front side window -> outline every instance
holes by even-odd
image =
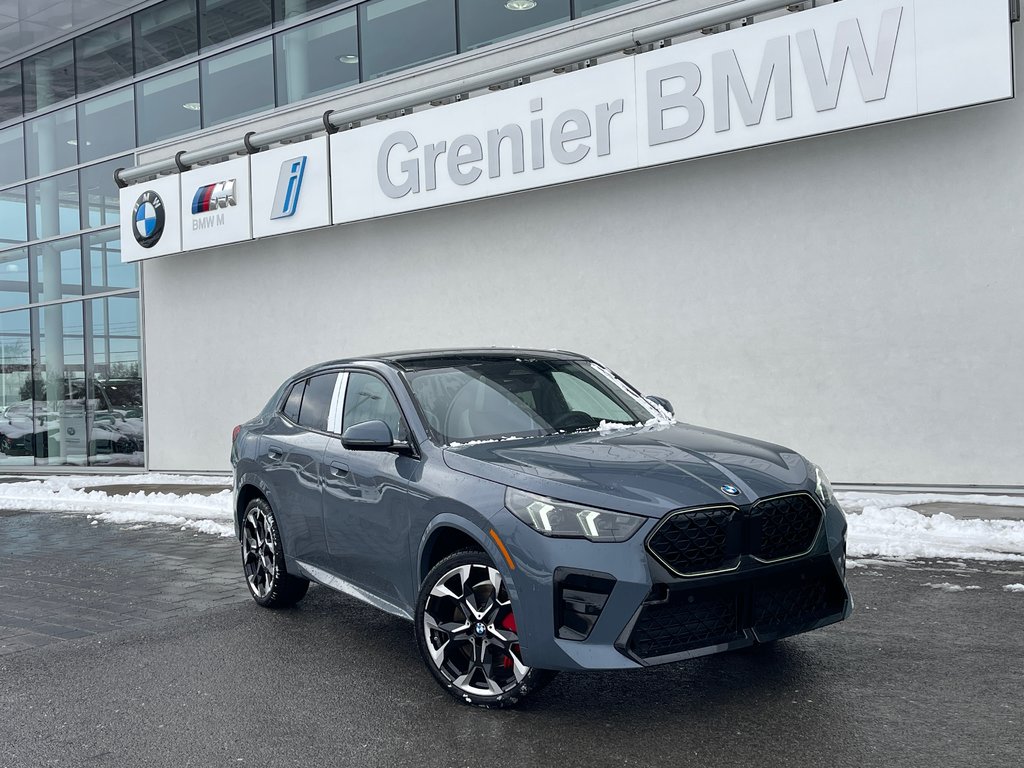
[[[650,420],[654,414],[589,364],[575,361],[512,359],[449,360],[412,363],[406,378],[431,430],[441,444],[507,437],[528,437],[595,429],[603,423],[640,424]]]
[[[380,420],[388,425],[396,440],[404,440],[407,432],[401,410],[390,389],[385,382],[375,375],[353,371],[349,376],[343,410],[343,431],[351,426],[373,420]]]

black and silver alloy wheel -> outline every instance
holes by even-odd
[[[473,704],[497,708],[512,706],[528,693],[543,686],[555,673],[530,668],[523,663],[516,622],[508,592],[501,575],[481,552],[458,552],[441,561],[431,572],[422,587],[417,611],[416,628],[421,651],[434,676],[453,695]]]
[[[309,580],[289,575],[286,571],[283,552],[275,518],[269,505],[264,499],[253,499],[246,508],[242,524],[241,544],[243,567],[247,585],[255,601],[264,607],[275,608],[291,606],[304,596],[309,586]]]

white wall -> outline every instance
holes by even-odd
[[[836,482],[1024,485],[1024,267],[1020,205],[1024,161],[1018,149],[1024,105],[1018,101],[454,207],[155,260],[144,265],[149,468],[159,470],[226,469],[231,427],[253,415],[286,375],[316,360],[408,348],[491,344],[567,348],[597,357],[648,392],[671,398],[681,419],[781,442],[823,464]]]

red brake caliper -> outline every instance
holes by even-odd
[[[507,631],[518,633],[516,622],[513,613],[510,611],[504,618],[499,621],[499,626]],[[509,669],[513,667],[513,660],[510,655],[506,655],[502,663],[505,669]],[[510,647],[510,651],[514,650],[518,653],[518,643]]]

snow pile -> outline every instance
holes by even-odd
[[[208,484],[219,485],[223,483],[222,478],[203,477],[200,483],[191,476],[155,475],[75,478],[70,476],[51,477],[41,480],[0,484],[0,509],[11,510],[49,511],[88,515],[90,519],[124,524],[157,523],[192,529],[205,533],[226,536],[233,535],[232,493],[229,488],[212,495],[192,493],[183,494],[137,491],[123,495],[113,495],[106,492],[73,487],[85,479],[85,486],[136,483],[142,485],[160,483],[191,485]]]
[[[1024,584],[1020,583],[1016,583],[1003,586],[1003,590],[1009,592],[1024,593]]]
[[[937,502],[955,502],[995,506],[1024,506],[1024,500],[1019,497],[999,496],[936,494],[871,494],[859,492],[839,492],[836,497],[846,512],[849,524],[848,553],[851,557],[874,555],[893,558],[953,558],[1001,561],[1024,562],[1024,520],[1003,520],[957,519],[945,513],[926,515],[909,508],[909,505]]]
[[[980,590],[981,586],[963,586],[954,584],[947,582],[941,583],[927,583],[920,585],[922,586],[940,590],[946,592],[959,592],[975,590]]]

